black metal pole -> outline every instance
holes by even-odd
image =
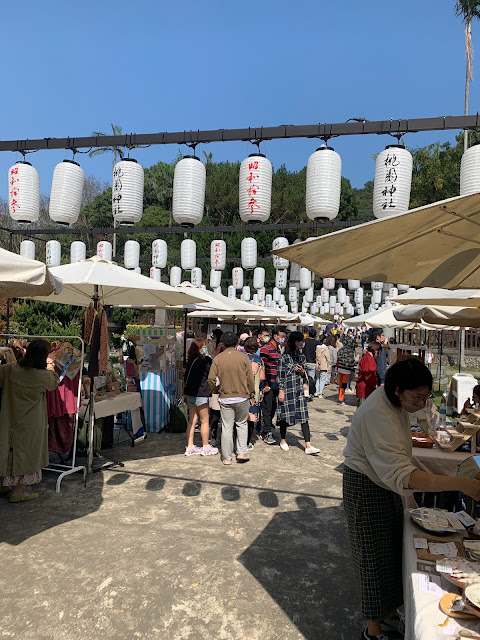
[[[6,334],[10,334],[10,298],[7,298],[6,309]],[[12,232],[9,232],[9,251],[12,251],[13,247],[13,236]],[[6,336],[5,341],[5,346],[8,346],[8,339]]]
[[[183,361],[183,367],[185,368],[186,364],[187,348],[187,315],[188,311],[186,308],[184,311],[184,340]]]

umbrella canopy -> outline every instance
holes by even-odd
[[[407,283],[411,285],[450,288],[480,288],[480,193],[449,199],[355,227],[324,235],[315,239],[273,251],[273,253],[288,259],[326,277],[350,278],[374,281]]]
[[[448,290],[430,287],[426,287],[402,295],[392,299],[397,303],[408,305],[446,306],[480,308],[480,290],[474,289]]]
[[[296,314],[291,314],[289,321],[291,323],[298,323],[304,326],[327,325],[330,321],[326,320],[314,315],[306,313],[298,313]]]
[[[112,262],[104,261],[97,256],[75,263],[52,268],[51,272],[63,282],[62,292],[56,296],[31,296],[36,299],[87,307],[98,292],[99,300],[105,305],[118,305],[122,304],[139,305],[151,304],[161,306],[172,304],[194,303],[200,300],[197,296],[191,295],[170,286],[156,281],[119,266]]]
[[[209,290],[198,288],[188,282],[184,282],[174,288],[191,295],[197,295],[203,298],[203,301],[196,303],[183,305],[183,308],[187,309],[189,308],[197,310],[242,311],[252,311],[252,305],[237,298],[229,298],[225,296],[217,294]],[[174,308],[180,308],[179,306]]]
[[[368,329],[373,328],[402,328],[409,329],[415,327],[415,322],[409,321],[401,321],[396,318],[393,313],[393,308],[384,308],[360,315],[351,318],[343,321],[344,325],[348,327],[360,327],[365,325]]]
[[[62,282],[58,278],[54,277],[44,263],[24,257],[6,250],[0,248],[0,297],[29,297],[33,295],[49,295],[61,290],[62,286]],[[56,302],[59,297],[55,297]]]
[[[288,314],[271,309],[253,305],[249,305],[250,310],[243,310],[219,311],[215,312],[210,310],[200,310],[189,313],[189,317],[194,317],[205,318],[211,317],[228,320],[233,317],[240,320],[256,320],[261,322],[273,321],[277,322],[290,321],[292,316]]]
[[[447,306],[413,305],[402,306],[399,305],[391,308],[391,310],[396,318],[401,321],[420,322],[421,321],[435,325],[444,325],[436,328],[444,328],[447,326],[451,329],[462,327],[480,327],[480,313],[478,309],[470,308]]]

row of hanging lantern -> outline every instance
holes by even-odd
[[[387,146],[376,158],[374,179],[373,214],[378,218],[408,211],[413,163],[411,154],[402,144]],[[322,146],[308,158],[306,177],[306,210],[308,218],[315,220],[333,220],[339,212],[341,187],[341,158],[330,146]],[[248,156],[240,165],[239,180],[239,214],[243,222],[265,222],[270,216],[273,169],[270,162],[263,154],[257,153]],[[205,200],[206,166],[195,156],[186,156],[176,164],[174,173],[172,210],[174,220],[183,226],[192,227],[202,221]],[[114,166],[112,188],[112,210],[115,221],[124,224],[133,224],[141,219],[143,209],[144,169],[134,158],[124,158]],[[77,221],[81,207],[85,178],[83,170],[74,160],[64,160],[55,167],[52,179],[49,210],[50,218],[60,224],[71,224]],[[40,210],[40,192],[38,171],[27,161],[18,161],[8,171],[9,210],[11,217],[18,222],[27,223],[37,221]],[[480,181],[480,143],[476,142],[462,156],[460,174],[460,196],[477,192]]]

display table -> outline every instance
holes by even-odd
[[[412,453],[413,463],[422,471],[442,475],[456,476],[458,467],[463,461],[473,455],[469,452],[445,452],[439,447],[430,448],[413,447]]]
[[[405,510],[403,550],[403,582],[404,600],[406,619],[405,640],[438,640],[449,637],[442,634],[442,629],[437,626],[444,623],[447,617],[440,609],[439,602],[444,593],[457,593],[456,587],[443,579],[441,583],[442,593],[432,593],[419,590],[419,576],[422,572],[417,571],[417,556],[413,541],[414,534],[422,533],[422,529],[415,526],[411,520],[409,513]],[[459,622],[464,627],[480,632],[480,621],[460,620],[456,621],[450,617],[451,624],[457,626]],[[460,534],[452,534],[441,539],[445,542],[462,539]]]
[[[95,417],[100,418],[113,415],[127,411],[132,411],[141,407],[142,407],[142,401],[141,394],[137,392],[125,392],[113,397],[102,400],[95,401]],[[88,405],[88,400],[84,400],[79,409],[79,417],[83,420],[88,419],[88,414],[86,419],[85,417]]]
[[[168,424],[169,420],[171,404],[176,402],[177,395],[178,371],[174,366],[166,371],[162,372],[144,371],[140,371],[140,380],[147,431],[152,432],[159,432]]]

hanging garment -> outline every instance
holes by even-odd
[[[92,336],[90,346],[89,364],[88,369],[88,374],[90,378],[95,377],[99,375],[99,360],[100,338],[100,324],[99,319],[97,314],[95,314]]]
[[[83,338],[86,345],[90,345],[91,343],[94,326],[94,321],[97,314],[95,309],[93,303],[91,302],[86,311],[84,315],[84,323]]]
[[[102,311],[101,315],[100,326],[100,338],[99,361],[99,368],[100,372],[106,372],[109,360],[109,344],[108,323],[106,311]]]
[[[47,408],[49,428],[48,431],[48,447],[49,451],[61,454],[68,453],[73,445],[75,418],[77,408],[78,394],[79,374],[71,380],[66,376],[56,389],[47,393]],[[59,374],[59,369],[57,365],[55,371]]]

